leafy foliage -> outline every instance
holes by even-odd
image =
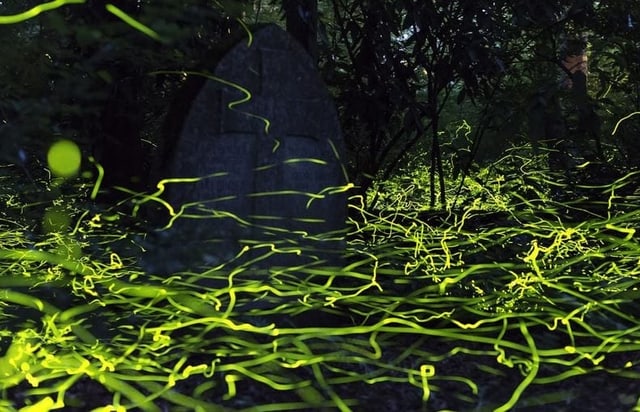
[[[519,145],[529,137],[545,142],[563,129],[568,143],[559,146],[562,151],[600,152],[595,140],[610,149],[600,160],[631,168],[637,166],[634,135],[637,117],[625,123],[613,139],[607,132],[637,104],[639,12],[627,2],[546,2],[542,3],[495,1],[333,1],[319,4],[317,36],[320,53],[319,66],[336,99],[349,148],[349,173],[363,196],[375,180],[391,177],[409,159],[424,156],[421,165],[430,171],[430,207],[448,191],[442,186],[448,172],[441,152],[453,136],[439,134],[459,111],[476,127],[469,159],[491,160],[513,144]],[[83,144],[84,152],[95,155],[107,170],[105,183],[141,190],[158,178],[166,155],[179,132],[180,116],[175,116],[168,101],[175,98],[177,107],[188,107],[179,93],[187,86],[184,78],[149,73],[211,69],[235,38],[233,33],[244,32],[237,18],[257,24],[301,11],[277,1],[208,2],[203,0],[118,2],[112,4],[159,36],[152,39],[109,11],[105,1],[92,1],[51,10],[16,25],[3,26],[2,54],[7,56],[3,75],[1,151],[6,161],[18,162],[21,148],[41,159],[51,141],[65,136]],[[590,67],[588,100],[578,101],[560,86],[564,81],[560,61],[567,38],[587,33]],[[40,3],[35,1],[1,6],[4,13],[15,13]],[[588,116],[579,115],[578,104],[587,109]]]
[[[330,47],[324,67],[329,83],[336,86],[337,98],[352,153],[352,168],[355,181],[365,191],[377,176],[388,177],[403,159],[405,154],[420,142],[431,137],[431,169],[444,179],[438,137],[440,115],[455,85],[459,83],[458,102],[462,102],[466,96],[474,96],[496,75],[502,70],[496,47],[499,37],[488,38],[489,33],[496,33],[494,18],[482,3],[436,2],[394,2],[374,1],[349,3],[333,1]]]

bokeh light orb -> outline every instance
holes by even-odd
[[[77,175],[79,171],[81,163],[81,152],[77,144],[72,141],[64,139],[66,140],[59,140],[50,147],[47,156],[47,160],[49,168],[54,175],[58,177],[69,178]]]

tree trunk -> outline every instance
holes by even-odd
[[[600,119],[595,110],[594,104],[588,96],[587,85],[588,70],[587,45],[587,40],[585,36],[569,40],[564,53],[564,57],[562,62],[566,74],[568,78],[564,84],[571,92],[573,102],[577,111],[576,139],[592,138],[595,145],[596,154],[599,158],[604,159],[601,146],[600,137]],[[579,145],[587,142],[575,142]]]
[[[317,0],[283,0],[283,8],[285,13],[286,23],[286,29],[307,51],[311,56],[314,62],[318,61],[317,31],[318,21],[318,5]]]
[[[442,207],[446,209],[446,194],[445,192],[446,188],[443,170],[440,144],[438,136],[438,115],[436,110],[436,115],[431,119],[432,135],[431,166],[430,174],[431,196],[431,202],[430,207],[432,208],[436,205],[435,184],[435,176],[437,172],[440,194],[440,202]]]

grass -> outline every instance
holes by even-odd
[[[222,265],[163,276],[145,270],[136,258],[149,250],[143,235],[115,220],[117,213],[89,207],[83,196],[91,187],[49,187],[48,191],[15,187],[6,179],[0,200],[7,206],[0,223],[0,387],[0,409],[8,411],[150,411],[439,410],[640,410],[640,306],[640,258],[637,172],[592,184],[551,175],[518,150],[466,180],[454,213],[430,214],[422,205],[421,173],[386,183],[377,212],[367,211],[354,200],[345,267],[325,267],[322,263],[257,272],[248,265]],[[45,230],[37,229],[34,216],[54,204],[62,222]],[[37,185],[50,185],[44,178]]]

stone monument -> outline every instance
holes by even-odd
[[[168,184],[168,200],[178,215],[169,231],[184,247],[205,249],[207,266],[222,263],[240,254],[243,262],[252,261],[261,268],[319,263],[331,265],[339,264],[346,223],[346,191],[348,183],[342,160],[344,143],[335,107],[310,57],[301,46],[279,27],[271,24],[255,32],[235,46],[223,57],[193,102],[174,151],[169,176],[185,180]]]

